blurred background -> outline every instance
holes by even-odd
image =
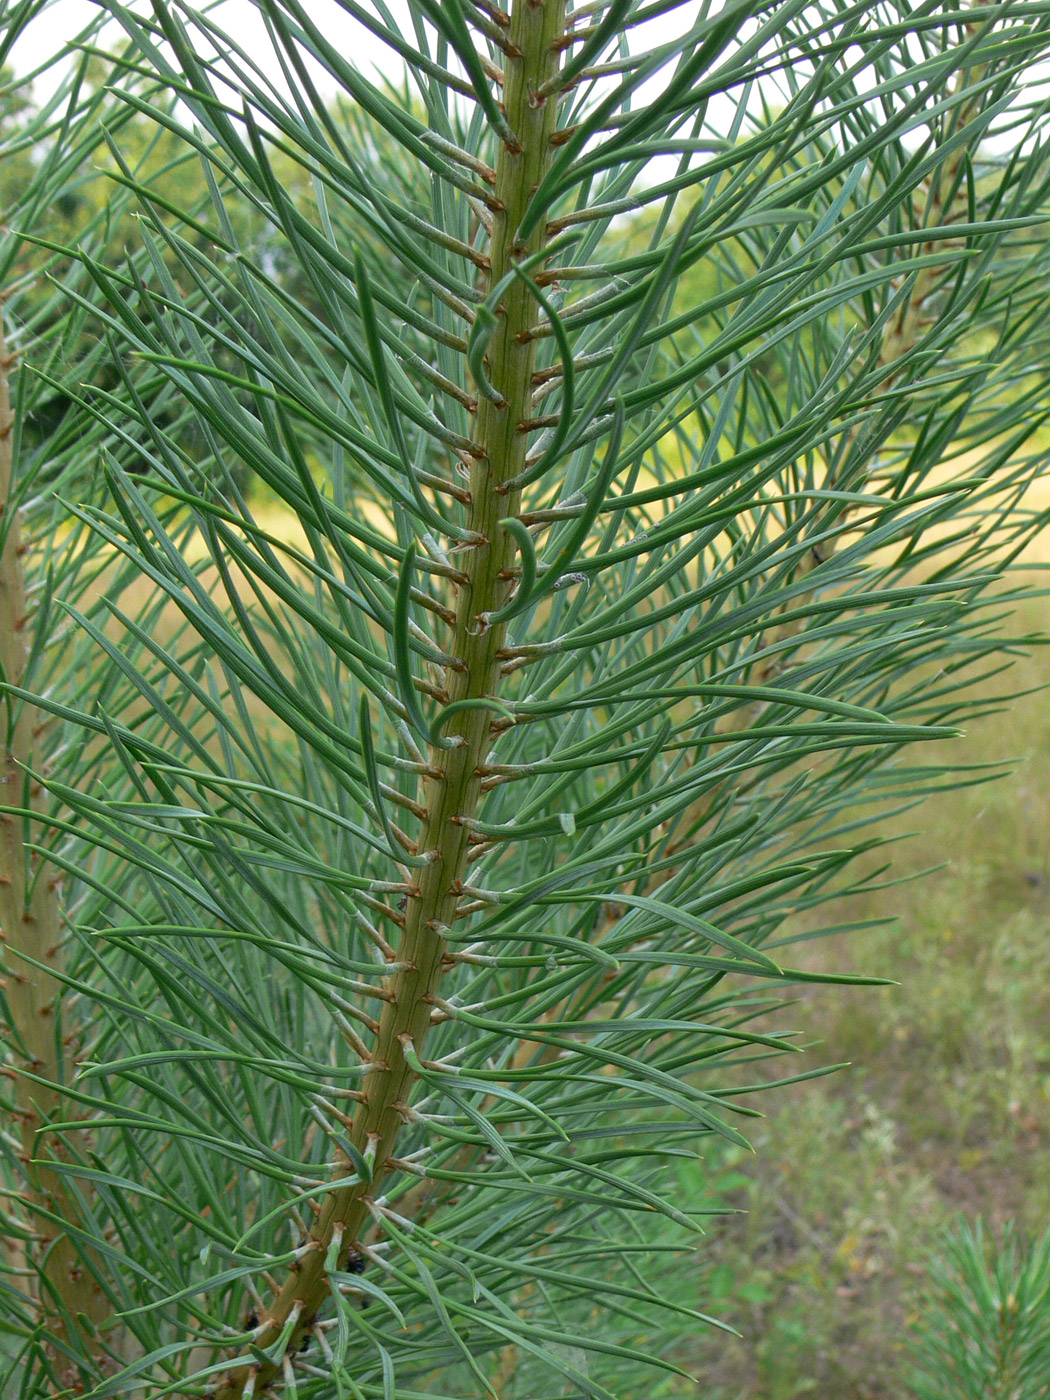
[[[900,985],[874,989],[821,986],[802,989],[794,1014],[811,1065],[850,1062],[848,1069],[762,1095],[766,1118],[749,1132],[757,1155],[729,1148],[720,1181],[691,1184],[681,1168],[683,1192],[718,1189],[743,1213],[713,1226],[704,1247],[705,1304],[743,1333],[740,1341],[714,1333],[698,1338],[692,1359],[705,1378],[704,1400],[787,1400],[812,1395],[824,1400],[887,1400],[911,1393],[913,1345],[929,1321],[931,1264],[942,1256],[945,1229],[981,1217],[997,1242],[1010,1221],[1031,1239],[1050,1223],[1050,742],[1050,650],[1030,647],[1009,677],[1025,694],[1002,713],[985,717],[956,746],[959,764],[1001,764],[996,780],[941,794],[891,822],[893,870],[878,876],[887,852],[878,853],[870,892],[841,906],[842,923],[871,922],[828,941],[794,946],[795,965],[878,974],[894,966]],[[1050,629],[1050,598],[1029,603],[1015,617],[1018,633]],[[1044,559],[1031,559],[1035,587],[1044,587],[1050,540]],[[1050,1374],[1023,1394],[1050,1394]],[[979,1394],[1006,1398],[1022,1391],[991,1387]]]

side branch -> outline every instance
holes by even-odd
[[[4,1032],[8,1064],[12,1072],[24,1182],[23,1200],[28,1244],[20,1250],[21,1282],[28,1300],[43,1312],[56,1343],[73,1343],[65,1320],[83,1315],[93,1326],[108,1316],[108,1302],[72,1239],[54,1223],[54,1217],[75,1224],[79,1220],[63,1176],[47,1167],[47,1159],[66,1155],[54,1136],[41,1135],[50,1120],[64,1117],[62,1087],[72,1075],[72,1056],[63,1039],[59,1000],[62,984],[45,969],[63,970],[63,928],[55,873],[26,848],[36,837],[22,817],[0,812],[0,932],[8,1017]],[[26,636],[27,606],[20,518],[15,506],[13,449],[14,433],[8,378],[13,362],[0,324],[0,674],[7,684],[20,685],[25,677],[31,641]],[[41,766],[38,744],[44,717],[31,705],[9,696],[0,709],[3,748],[0,763],[0,807],[43,810],[43,792],[27,775]],[[77,1348],[91,1350],[84,1337]]]

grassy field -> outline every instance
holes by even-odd
[[[997,1235],[1008,1219],[1034,1234],[1050,1222],[1050,937],[1050,711],[1045,693],[1033,693],[975,724],[965,737],[929,756],[943,763],[1003,762],[1009,771],[999,781],[937,796],[890,824],[896,834],[914,833],[895,848],[894,874],[925,876],[866,895],[825,913],[823,921],[891,920],[883,925],[793,950],[795,964],[895,976],[900,985],[878,989],[812,988],[801,994],[794,1022],[810,1045],[809,1064],[850,1062],[850,1068],[816,1081],[771,1091],[762,1105],[767,1117],[749,1134],[758,1152],[731,1159],[731,1202],[744,1213],[713,1227],[701,1256],[716,1263],[700,1304],[740,1329],[741,1342],[712,1333],[689,1338],[680,1359],[700,1378],[703,1400],[884,1400],[908,1395],[908,1332],[921,1325],[924,1277],[942,1229],[959,1215],[982,1215]],[[1050,685],[1050,649],[1019,660],[1008,680],[1018,689]],[[1050,601],[1019,614],[1018,629],[1050,630]]]

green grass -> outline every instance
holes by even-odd
[[[744,1334],[740,1342],[711,1333],[684,1339],[681,1359],[701,1380],[702,1400],[888,1400],[909,1395],[908,1335],[921,1326],[924,1283],[943,1228],[960,1215],[983,1216],[996,1235],[1008,1220],[1033,1235],[1050,1221],[1050,1176],[1045,1169],[1050,1112],[1050,712],[1045,692],[1026,696],[952,744],[952,762],[1004,762],[1010,771],[999,781],[937,796],[887,825],[894,834],[914,833],[894,848],[894,876],[926,874],[923,878],[871,892],[821,917],[892,922],[792,949],[795,964],[879,974],[892,967],[900,985],[880,989],[820,987],[797,1001],[794,1022],[809,1050],[808,1067],[850,1061],[849,1069],[763,1096],[767,1117],[749,1134],[758,1152],[726,1160],[730,1202],[744,1213],[713,1227],[701,1256],[715,1273],[705,1287],[705,1303]],[[1019,660],[1009,679],[1019,689],[1050,685],[1050,652],[1043,650]],[[1021,613],[1017,629],[1050,630],[1050,601]],[[704,1171],[690,1168],[682,1189],[697,1190]]]

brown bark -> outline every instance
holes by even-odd
[[[77,1211],[65,1178],[47,1165],[68,1155],[57,1135],[44,1132],[48,1122],[66,1118],[62,1089],[72,1073],[71,1057],[63,1039],[60,1001],[63,958],[63,926],[56,873],[26,846],[40,840],[41,827],[28,816],[0,811],[0,928],[8,1019],[8,1063],[17,1115],[24,1177],[23,1214],[33,1242],[22,1251],[26,1272],[20,1277],[29,1300],[41,1310],[56,1348],[57,1373],[67,1370],[61,1347],[84,1348],[77,1317],[83,1314],[92,1328],[108,1315],[108,1303],[64,1223],[77,1224]],[[8,684],[19,685],[24,679],[30,644],[20,518],[14,504],[13,417],[7,379],[13,363],[0,325],[0,531],[0,673]],[[43,815],[46,795],[28,773],[40,770],[41,712],[30,704],[8,695],[0,706],[2,761],[0,768],[0,806]]]

